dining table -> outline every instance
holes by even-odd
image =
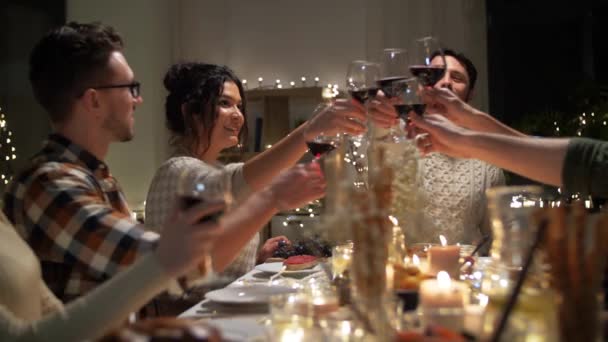
[[[271,295],[280,294],[287,291],[292,292],[305,291],[310,283],[329,284],[331,275],[328,270],[327,266],[318,265],[312,269],[296,272],[285,271],[277,265],[261,264],[223,288],[208,292],[205,298],[179,315],[179,318],[185,318],[203,321],[216,327],[222,335],[224,340],[231,341],[268,341],[272,340],[269,327],[270,321],[270,310],[269,299]],[[270,287],[270,291],[264,290]]]

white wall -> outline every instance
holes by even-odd
[[[135,76],[142,84],[143,104],[138,107],[135,113],[135,125],[136,135],[134,140],[128,143],[115,143],[111,147],[107,162],[114,176],[118,179],[126,194],[132,208],[140,207],[144,200],[154,172],[166,157],[167,137],[164,127],[164,98],[166,94],[162,86],[162,77],[173,59],[172,32],[172,0],[131,0],[127,1],[111,0],[100,1],[84,0],[68,0],[67,9],[67,19],[84,22],[100,21],[116,28],[124,38],[126,47],[125,54]]]
[[[123,34],[127,45],[126,54],[130,64],[143,84],[144,103],[136,112],[137,136],[133,142],[126,144],[116,144],[112,147],[108,161],[113,173],[122,184],[132,205],[137,205],[145,198],[147,187],[156,168],[166,156],[166,134],[164,130],[162,76],[171,62],[183,60],[195,60],[229,65],[252,86],[257,86],[257,77],[262,76],[268,85],[278,78],[285,84],[292,80],[298,82],[303,75],[310,79],[319,75],[322,84],[333,83],[343,85],[348,61],[356,59],[376,59],[383,47],[407,47],[414,38],[430,34],[437,35],[445,45],[464,52],[470,56],[480,71],[475,104],[487,109],[487,80],[485,2],[481,0],[322,0],[293,1],[275,0],[233,0],[217,1],[195,0],[141,0],[117,1],[68,0],[68,19],[82,21],[98,20],[114,26]]]

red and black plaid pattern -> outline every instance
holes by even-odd
[[[111,175],[107,166],[90,153],[60,135],[52,134],[45,143],[42,150],[34,156],[26,168],[15,177],[4,195],[4,212],[20,234],[28,243],[42,262],[43,275],[48,285],[59,298],[65,301],[70,300],[85,293],[134,262],[137,257],[153,249],[158,239],[158,234],[147,231],[132,218],[120,186]]]

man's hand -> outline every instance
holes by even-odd
[[[429,114],[422,117],[412,112],[410,116],[412,124],[416,127],[417,131],[428,134],[417,139],[417,143],[418,147],[423,154],[427,154],[433,152],[439,152],[453,157],[468,158],[470,157],[466,151],[467,146],[464,141],[471,131],[456,125],[449,120],[444,116],[437,114]]]
[[[426,108],[427,113],[434,114],[441,114],[456,124],[463,127],[476,130],[480,124],[479,120],[481,112],[477,110],[462,100],[450,90],[446,88],[434,88],[426,87],[421,90],[421,96],[424,103],[431,104]]]
[[[197,266],[211,250],[215,239],[222,233],[223,229],[221,225],[213,221],[205,221],[205,223],[200,223],[201,219],[214,213],[216,213],[225,209],[225,203],[200,203],[186,210],[175,209],[167,221],[155,252],[162,266],[169,275],[175,277],[180,276],[189,270]]]

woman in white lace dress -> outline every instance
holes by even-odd
[[[417,225],[415,230],[405,232],[409,243],[424,242],[432,242],[439,243],[438,234],[444,235],[450,243],[458,243],[471,244],[490,233],[485,190],[494,186],[503,185],[505,181],[502,170],[479,160],[454,158],[442,154],[434,153],[422,158],[421,167],[423,187],[421,206],[421,218]],[[477,72],[471,61],[465,55],[449,50],[445,50],[446,66],[446,72],[443,78],[434,87],[448,88],[464,101],[468,102],[472,97],[477,76]],[[432,113],[438,111],[437,104],[427,104],[427,112]],[[440,58],[434,57],[431,62],[438,63]]]

